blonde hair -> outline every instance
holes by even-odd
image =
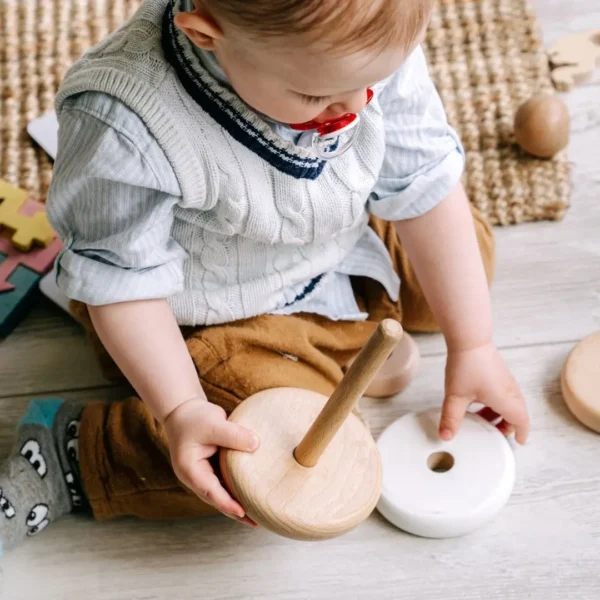
[[[392,45],[402,45],[406,49],[410,49],[428,21],[433,0],[201,0],[216,18],[221,18],[260,39],[282,37],[295,34],[306,36],[309,41],[318,42],[333,50],[358,50],[370,48],[383,49]]]

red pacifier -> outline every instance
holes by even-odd
[[[313,120],[298,124],[290,124],[291,128],[297,131],[306,131],[315,130],[312,140],[312,147],[320,158],[327,159],[338,156],[348,150],[354,141],[358,132],[358,126],[360,123],[360,116],[355,113],[346,113],[340,117],[324,122],[320,122]],[[339,143],[339,136],[353,130],[353,134],[343,143]],[[373,90],[367,87],[367,100],[366,105],[370,103],[373,97]]]

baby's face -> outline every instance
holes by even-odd
[[[367,103],[367,88],[392,74],[405,60],[407,54],[404,48],[391,48],[384,50],[365,50],[340,56],[328,51],[319,52],[315,47],[309,50],[297,44],[287,44],[283,38],[273,39],[263,42],[236,37],[216,40],[214,51],[235,92],[253,109],[279,122],[294,124],[313,120],[324,122],[338,117],[346,113],[359,113]]]

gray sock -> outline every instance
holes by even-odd
[[[25,538],[36,535],[45,529],[53,521],[70,512],[73,506],[73,496],[79,496],[82,504],[83,499],[78,486],[70,491],[67,481],[71,479],[79,486],[79,475],[76,462],[72,463],[68,455],[68,448],[77,446],[76,436],[68,437],[68,431],[75,432],[72,422],[78,422],[82,409],[68,404],[59,399],[33,400],[18,429],[16,443],[10,456],[0,467],[0,553],[13,547]],[[56,423],[66,424],[66,427],[55,427]]]
[[[87,511],[89,507],[83,492],[79,466],[79,452],[78,443],[80,420],[83,407],[64,402],[61,406],[56,415],[52,428],[58,456],[71,499],[73,512]]]

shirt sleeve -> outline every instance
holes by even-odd
[[[398,71],[387,80],[379,95],[379,103],[383,111],[385,124],[386,148],[383,165],[369,201],[369,211],[376,216],[389,221],[414,218],[423,215],[442,201],[459,181],[464,168],[464,152],[457,134],[448,123],[442,102],[429,75],[425,58],[421,48],[417,47]]]
[[[165,298],[182,291],[184,286],[183,265],[188,255],[171,236],[174,206],[180,201],[181,193],[173,170],[164,153],[141,119],[122,103],[110,96],[95,92],[87,92],[67,100],[60,114],[58,151],[47,206],[49,220],[63,241],[64,247],[57,259],[57,285],[70,298],[94,305],[155,298]]]

